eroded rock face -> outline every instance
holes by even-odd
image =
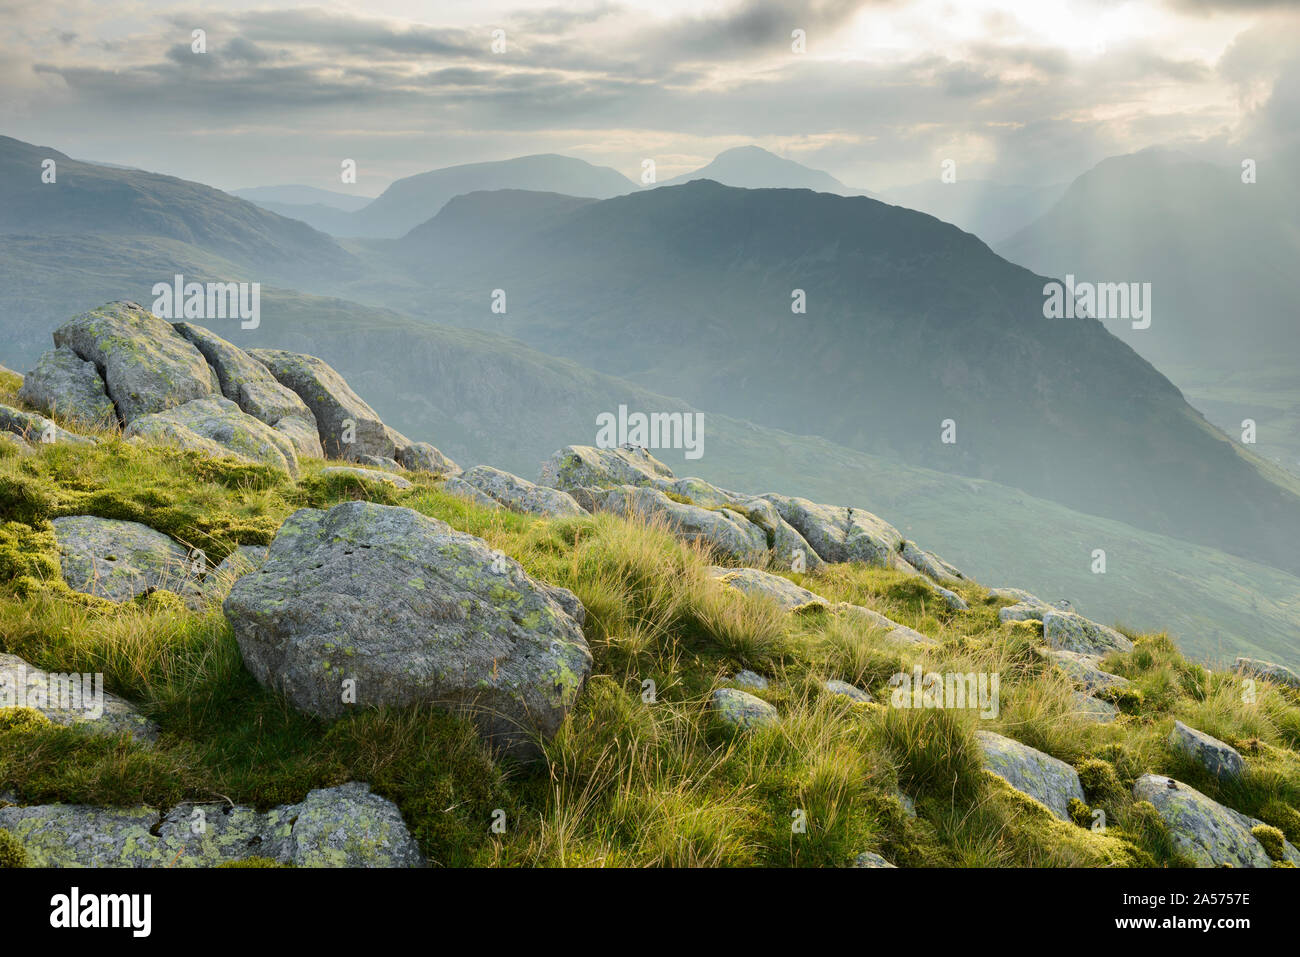
[[[1176,721],[1168,739],[1171,748],[1189,758],[1213,776],[1222,780],[1240,777],[1246,769],[1245,761],[1236,749],[1214,737],[1184,724],[1180,721]]]
[[[588,514],[569,494],[560,490],[534,484],[510,473],[484,465],[478,465],[462,473],[458,481],[471,486],[512,511],[550,517],[560,517]]]
[[[191,570],[192,563],[187,550],[167,536],[140,523],[87,516],[56,517],[53,522],[64,580],[71,589],[117,601],[124,601],[156,589],[167,589],[186,596],[198,594]]]
[[[1050,809],[1055,816],[1070,821],[1068,803],[1071,797],[1086,803],[1086,798],[1077,774],[1071,766],[1053,757],[1007,737],[988,731],[978,731],[975,735],[983,752],[987,769],[1007,781],[1011,786],[1035,799]]]
[[[539,484],[568,491],[581,487],[608,488],[617,486],[651,484],[660,479],[675,479],[672,470],[643,449],[627,446],[611,449],[574,445],[558,450],[542,467]]]
[[[263,814],[245,806],[183,804],[163,815],[149,807],[124,809],[66,805],[16,806],[0,808],[0,826],[18,837],[36,867],[209,867],[256,856],[299,867],[419,867],[426,863],[396,806],[361,783],[352,783],[311,791],[301,803],[277,807]]]
[[[94,363],[82,359],[69,348],[61,347],[46,352],[38,360],[36,367],[26,375],[17,396],[21,401],[48,415],[57,415],[84,427],[109,427],[117,424],[117,414]]]
[[[828,562],[860,562],[881,567],[893,567],[895,557],[903,542],[902,536],[895,528],[869,512],[851,507],[822,505],[802,498],[771,494],[760,496],[771,501],[779,513],[812,547],[822,559]]]
[[[678,537],[688,541],[702,541],[724,556],[741,560],[754,559],[767,551],[767,539],[763,531],[738,513],[727,509],[708,509],[674,501],[656,489],[647,487],[623,486],[610,489],[582,488],[573,490],[577,503],[592,512],[603,511],[627,517],[659,518],[666,522]]]
[[[272,466],[296,477],[298,465],[294,444],[281,433],[265,423],[242,411],[236,403],[223,397],[212,397],[188,402],[162,412],[139,416],[128,425],[123,433],[126,438],[138,437],[150,443],[200,451],[209,455],[227,455],[244,461]]]
[[[96,444],[93,438],[77,435],[61,428],[51,420],[41,415],[16,409],[0,403],[0,431],[16,436],[32,447],[42,444],[66,444],[89,445]]]
[[[296,393],[279,383],[263,364],[235,345],[200,326],[185,322],[173,323],[177,332],[197,348],[216,374],[222,395],[237,404],[241,410],[282,433],[293,445],[298,454],[320,458],[323,454],[314,414]]]
[[[1132,642],[1118,631],[1091,621],[1071,611],[1047,611],[1042,617],[1044,638],[1052,648],[1083,654],[1103,656],[1113,651],[1127,652],[1132,650]]]
[[[591,666],[591,656],[579,624],[556,598],[554,588],[534,582],[516,562],[492,550],[487,543],[409,509],[349,501],[325,511],[304,508],[290,517],[279,531],[260,570],[237,580],[224,604],[247,667],[260,682],[281,691],[298,708],[325,717],[338,717],[352,706],[371,707],[429,703],[468,713],[489,740],[525,758],[537,755],[533,734],[553,735],[579,695]],[[343,700],[348,681],[354,682],[355,705]]]
[[[51,675],[16,656],[0,653],[0,711],[7,707],[22,705],[39,712],[55,724],[67,727],[79,727],[93,734],[112,735],[126,733],[141,744],[151,743],[158,738],[159,728],[126,700],[106,691],[87,676],[78,682],[72,682],[68,675],[51,682]]]
[[[752,694],[734,688],[720,688],[713,692],[712,707],[723,722],[739,730],[746,731],[772,726],[779,721],[779,715],[775,707]]]
[[[762,498],[740,498],[734,502],[750,521],[765,533],[771,553],[773,563],[776,567],[814,574],[825,567],[825,563],[815,550],[794,527],[784,520],[771,502]]]
[[[115,302],[90,311],[67,322],[54,333],[55,346],[69,349],[84,361],[92,362],[101,374],[106,390],[123,424],[129,424],[141,415],[162,412],[195,399],[206,398],[221,393],[217,377],[196,347],[174,330],[170,324],[132,302]]]
[[[1168,777],[1148,774],[1138,779],[1133,786],[1134,799],[1151,802],[1164,820],[1178,851],[1202,867],[1218,867],[1228,864],[1234,867],[1270,867],[1272,862],[1259,841],[1252,835],[1251,830],[1259,822],[1217,802],[1191,787]]]

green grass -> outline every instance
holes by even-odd
[[[1187,661],[1165,635],[1142,635],[1131,654],[1113,656],[1108,666],[1135,682],[1130,711],[1112,726],[1089,723],[1074,714],[1068,681],[1036,654],[1033,630],[998,623],[997,602],[978,584],[960,586],[971,609],[954,613],[924,581],[888,570],[843,565],[792,578],[829,598],[868,605],[939,640],[932,650],[898,645],[846,618],[820,612],[792,615],[710,578],[711,555],[678,542],[665,528],[604,515],[550,521],[484,509],[445,493],[426,475],[405,491],[319,475],[323,462],[305,461],[297,484],[269,469],[126,443],[105,432],[96,448],[50,447],[0,462],[0,649],[51,671],[103,672],[107,688],[132,700],[163,729],[154,748],[13,716],[0,723],[0,792],[15,791],[23,802],[170,806],[189,799],[271,806],[300,800],[313,788],[361,779],[396,802],[429,860],[443,866],[842,866],[869,849],[902,866],[1113,866],[1182,864],[1150,807],[1132,803],[1130,785],[1142,772],[1168,773],[1275,827],[1294,842],[1300,838],[1300,697],[1259,683],[1252,701],[1239,680]],[[218,602],[195,611],[164,591],[119,606],[69,591],[60,579],[50,519],[81,512],[140,521],[204,550],[214,563],[240,544],[265,544],[293,509],[327,506],[353,497],[406,506],[482,537],[541,579],[573,589],[589,611],[585,632],[595,660],[586,690],[537,767],[495,760],[464,719],[428,708],[359,712],[330,725],[297,712],[247,674]],[[1101,808],[1110,826],[1103,833],[1059,820],[982,770],[974,732],[998,730],[1079,767],[1089,800],[1080,820]],[[1000,674],[1001,710],[991,721],[974,712],[890,708],[889,676],[918,664],[928,671]],[[773,679],[763,696],[782,713],[776,727],[736,736],[717,723],[708,707],[710,692],[743,667]],[[1249,768],[1243,781],[1223,786],[1187,766],[1163,744],[1176,717],[1240,748]],[[828,677],[866,688],[879,703],[855,705],[821,690]],[[899,789],[916,800],[917,818],[904,814]],[[497,812],[505,813],[505,833],[489,829]]]

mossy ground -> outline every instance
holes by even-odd
[[[959,588],[971,609],[953,612],[924,581],[892,571],[842,565],[793,579],[830,599],[865,604],[938,640],[933,650],[897,645],[847,618],[816,611],[792,616],[709,578],[710,556],[676,541],[666,530],[605,515],[549,521],[479,508],[418,475],[408,491],[318,474],[324,463],[305,461],[297,484],[271,469],[126,443],[106,433],[96,448],[46,447],[29,456],[0,458],[0,648],[50,671],[103,671],[107,688],[133,701],[164,730],[154,748],[19,718],[0,723],[0,792],[14,791],[22,801],[169,806],[185,800],[225,800],[265,807],[299,801],[312,788],[361,779],[397,803],[429,859],[438,865],[842,865],[869,849],[902,866],[1136,866],[1182,864],[1152,807],[1131,801],[1131,783],[1144,772],[1168,773],[1300,840],[1300,697],[1259,683],[1252,698],[1239,680],[1186,661],[1165,635],[1138,636],[1134,652],[1108,658],[1107,667],[1135,682],[1128,710],[1112,725],[1095,724],[1076,714],[1070,682],[1037,654],[1033,629],[998,623],[998,602],[976,584]],[[495,761],[463,719],[428,709],[358,713],[330,725],[300,714],[248,676],[219,605],[195,612],[164,592],[118,606],[71,592],[60,581],[51,518],[84,513],[140,521],[204,551],[214,565],[239,544],[265,544],[296,507],[324,507],[353,497],[404,505],[486,539],[540,578],[575,590],[588,610],[587,635],[594,657],[592,676],[565,726],[546,746],[546,764],[528,768]],[[1064,823],[982,770],[974,731],[997,730],[1077,766],[1089,803]],[[927,671],[1000,674],[1001,709],[996,719],[980,720],[977,712],[888,708],[890,676],[917,664]],[[772,686],[756,693],[780,710],[775,728],[735,736],[712,720],[708,694],[741,667],[769,676]],[[1164,744],[1175,717],[1239,747],[1249,767],[1242,781],[1223,785],[1188,766]],[[820,688],[825,678],[839,678],[869,691],[880,704],[855,704]],[[908,817],[898,799],[899,789],[914,797],[918,816]],[[1108,827],[1092,829],[1099,808]]]

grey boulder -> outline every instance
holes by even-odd
[[[1070,821],[1068,802],[1072,798],[1087,802],[1077,774],[1069,764],[1014,740],[993,732],[979,731],[975,734],[983,753],[986,768],[1009,783],[1014,788],[1028,795],[1047,807],[1055,815],[1063,820]]]
[[[199,451],[208,455],[224,455],[248,462],[271,466],[296,477],[299,468],[294,443],[264,422],[242,411],[236,403],[223,397],[209,397],[188,402],[161,412],[138,416],[124,430],[124,437],[141,439],[151,444],[166,445]]]
[[[1043,637],[1052,648],[1078,653],[1103,656],[1114,651],[1127,652],[1132,650],[1132,642],[1118,631],[1092,621],[1072,612],[1054,610],[1043,613]]]
[[[1164,820],[1177,850],[1200,867],[1270,867],[1272,862],[1263,846],[1250,831],[1261,822],[1217,802],[1193,788],[1165,776],[1147,774],[1134,783],[1133,795],[1136,800],[1150,802]],[[1287,842],[1285,846],[1286,857],[1294,862],[1299,862],[1294,847]]]
[[[1208,773],[1221,780],[1228,780],[1240,777],[1246,769],[1245,761],[1237,750],[1222,741],[1176,720],[1168,739],[1170,748],[1196,763]]]
[[[49,419],[39,414],[16,409],[0,403],[0,431],[14,435],[33,447],[43,444],[59,444],[90,445],[97,444],[93,438],[78,435],[65,430]]]
[[[857,562],[884,567],[894,567],[897,554],[904,540],[895,528],[873,514],[858,508],[817,504],[802,498],[767,494],[760,497],[772,502],[783,519],[801,535],[823,560],[830,562]]]
[[[610,489],[578,488],[572,493],[577,503],[592,512],[602,511],[630,518],[662,520],[676,536],[684,540],[703,543],[723,556],[740,560],[753,559],[766,553],[767,541],[765,533],[739,513],[726,509],[708,509],[693,505],[676,502],[653,487],[623,486]]]
[[[183,547],[167,536],[140,523],[89,516],[55,517],[53,523],[64,581],[74,590],[116,601],[123,601],[157,589],[167,589],[186,596],[197,595],[191,556]]]
[[[731,688],[720,688],[713,691],[712,704],[713,710],[724,723],[739,730],[748,731],[775,725],[779,720],[778,712],[774,706],[747,692]]]
[[[459,477],[459,481],[471,486],[512,511],[549,517],[562,517],[588,514],[570,495],[560,490],[535,484],[505,471],[484,465],[478,465],[464,472]]]
[[[117,425],[117,414],[94,363],[82,359],[69,348],[61,347],[46,352],[38,360],[36,367],[25,376],[17,397],[28,405],[48,415],[56,415],[84,427],[108,427]]]
[[[1300,674],[1282,665],[1271,662],[1243,657],[1237,657],[1234,668],[1237,673],[1247,675],[1280,684],[1287,685],[1294,688],[1300,688]]]
[[[403,476],[382,470],[365,468],[353,466],[329,466],[322,469],[319,474],[323,477],[344,476],[367,482],[379,482],[403,490],[412,488],[413,484]]]
[[[672,470],[644,449],[628,446],[607,449],[588,446],[567,446],[554,453],[541,469],[540,484],[569,491],[582,487],[607,488],[617,486],[651,484],[661,479],[675,479]]]
[[[93,734],[105,735],[128,734],[140,744],[154,743],[159,733],[158,726],[144,716],[126,700],[102,689],[102,675],[97,683],[91,674],[53,676],[16,656],[0,653],[0,709],[18,703],[37,711],[55,724],[83,729]]]

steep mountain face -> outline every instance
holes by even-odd
[[[430,317],[491,328],[706,408],[923,465],[1004,482],[1080,509],[1294,568],[1300,565],[1291,541],[1300,528],[1300,498],[1266,478],[1257,464],[1208,426],[1164,377],[1094,320],[1044,319],[1044,278],[1003,260],[971,235],[926,215],[868,200],[789,190],[746,191],[699,181],[581,206],[545,226],[502,231],[494,253],[461,255],[453,225],[422,231],[424,256],[438,260],[419,308]],[[507,314],[489,313],[491,289],[506,289]],[[792,313],[794,290],[806,293],[807,314]],[[956,442],[942,442],[943,421],[954,420]]]
[[[765,188],[783,188],[806,189],[843,195],[868,195],[866,191],[850,188],[830,174],[775,155],[759,147],[750,145],[724,151],[708,164],[700,169],[667,180],[660,186],[674,186],[701,179],[711,180],[729,186],[752,189]]]
[[[211,187],[164,175],[79,162],[55,150],[0,136],[0,232],[20,236],[84,236],[104,234],[147,237],[190,244],[263,273],[266,280],[326,275],[345,276],[355,272],[356,263],[333,239],[300,222],[289,220]],[[43,163],[53,159],[54,182],[42,182]]]
[[[1108,159],[1078,178],[1047,214],[995,247],[1002,256],[1045,275],[1103,282],[1148,282],[1152,284],[1152,321],[1149,329],[1134,330],[1127,321],[1108,322],[1109,329],[1157,365],[1199,366],[1210,370],[1266,368],[1281,355],[1295,357],[1300,346],[1295,327],[1296,303],[1300,297],[1300,276],[1294,267],[1300,256],[1300,237],[1291,214],[1300,207],[1300,194],[1288,169],[1261,159],[1255,184],[1242,183],[1242,170],[1196,161],[1175,152],[1154,150]]]
[[[927,213],[977,235],[986,242],[994,245],[1022,229],[1047,212],[1062,196],[1069,184],[1063,183],[1044,186],[1026,186],[960,178],[950,183],[942,182],[937,174],[928,181],[882,191],[878,199]]]
[[[581,160],[552,154],[543,154],[495,162],[477,163],[439,169],[398,180],[370,204],[354,213],[339,216],[331,211],[315,220],[337,236],[397,238],[434,216],[455,196],[475,191],[513,189],[560,193],[580,197],[607,198],[629,192],[637,188],[631,180],[609,167],[598,167]]]

